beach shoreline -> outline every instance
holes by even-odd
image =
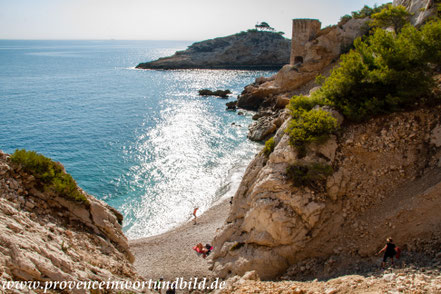
[[[224,224],[230,209],[230,199],[226,198],[215,204],[197,218],[197,225],[193,224],[193,220],[190,220],[185,223],[159,235],[136,239],[129,240],[129,247],[135,258],[134,266],[140,275],[147,279],[157,279],[162,278],[166,280],[174,280],[181,277],[187,279],[198,277],[204,277],[211,278],[215,275],[208,269],[210,265],[211,255],[205,259],[198,255],[192,248],[198,243],[211,244],[214,237],[218,229]]]

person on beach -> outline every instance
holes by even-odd
[[[194,250],[196,251],[198,255],[203,255],[201,256],[205,259],[207,255],[207,254],[209,251],[208,249],[204,247],[202,243],[198,243],[197,245],[193,247],[193,251]]]
[[[198,207],[196,207],[193,212],[194,220],[193,218],[193,222],[196,226],[197,222],[197,218],[196,214],[198,209]]]
[[[390,257],[392,265],[394,265],[394,257],[397,253],[395,247],[396,249],[396,245],[393,242],[392,237],[391,239],[390,237],[386,239],[387,243],[377,254],[378,255],[384,252],[384,253],[383,261],[381,266],[383,269],[386,263],[388,257],[389,259]]]

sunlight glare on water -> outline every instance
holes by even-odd
[[[9,153],[22,148],[36,151],[62,163],[81,188],[122,212],[124,216],[123,229],[129,238],[139,238],[162,233],[190,219],[190,215],[195,207],[200,207],[200,213],[208,209],[216,200],[233,195],[247,165],[262,146],[246,139],[252,113],[243,115],[225,110],[225,103],[236,98],[246,85],[252,83],[258,76],[271,76],[274,72],[261,71],[187,70],[162,71],[133,69],[136,64],[171,54],[188,46],[190,42],[170,41],[52,41],[0,40],[0,96],[2,103],[0,110],[0,149]],[[198,90],[203,89],[230,89],[233,93],[229,99],[198,96]]]
[[[133,148],[128,148],[127,156],[135,156],[140,165],[132,167],[130,185],[136,190],[144,191],[139,202],[125,202],[122,208],[130,221],[126,223],[128,236],[133,237],[160,233],[189,219],[191,213],[195,207],[200,207],[201,213],[222,196],[217,193],[229,181],[233,181],[234,172],[243,172],[246,163],[257,149],[255,144],[246,140],[247,122],[240,126],[231,125],[230,119],[240,117],[235,113],[222,112],[223,115],[213,115],[215,106],[221,100],[211,97],[199,97],[194,94],[196,90],[208,85],[215,89],[217,85],[227,84],[233,78],[230,71],[182,71],[174,73],[177,83],[186,87],[172,88],[177,85],[172,83],[167,94],[170,98],[162,101],[160,116],[154,128],[146,130],[146,133],[139,136]],[[242,138],[243,142],[237,147],[237,138]],[[230,187],[228,197],[234,192]]]

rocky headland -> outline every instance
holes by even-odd
[[[277,33],[271,32],[252,30],[229,36],[217,38],[195,43],[190,46],[186,50],[176,52],[173,56],[161,58],[155,61],[137,64],[136,68],[143,69],[224,69],[247,70],[277,70],[289,62],[291,41]]]

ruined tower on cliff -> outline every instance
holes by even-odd
[[[293,19],[292,38],[291,52],[290,59],[290,65],[297,65],[303,63],[306,52],[305,44],[315,38],[317,34],[321,28],[321,22],[315,19]]]

